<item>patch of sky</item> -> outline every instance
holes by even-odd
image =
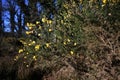
[[[5,21],[4,22],[4,31],[6,32],[10,32],[11,30],[9,26],[11,26],[10,23],[11,22]]]
[[[36,6],[39,13],[40,14],[42,10],[42,6],[38,1]]]
[[[54,4],[57,8],[57,0],[54,0]]]
[[[29,0],[24,0],[26,5],[30,4],[29,3]]]
[[[51,12],[49,17],[51,18],[49,19],[52,19],[54,18],[54,16]]]

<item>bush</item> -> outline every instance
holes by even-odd
[[[109,75],[104,67],[104,71],[101,66],[101,65],[108,66],[112,68],[111,66],[114,61],[113,56],[119,55],[119,25],[119,18],[114,17],[116,16],[119,17],[119,11],[115,13],[113,12],[119,9],[119,2],[115,3],[110,2],[106,0],[101,2],[96,1],[90,2],[92,1],[85,0],[81,2],[75,2],[74,0],[70,0],[69,2],[65,1],[63,2],[61,7],[58,11],[58,14],[54,14],[54,18],[50,19],[48,18],[46,14],[41,15],[41,19],[40,21],[36,21],[36,23],[29,23],[25,24],[28,26],[28,31],[26,31],[26,36],[28,36],[24,39],[20,39],[20,40],[24,45],[24,47],[19,49],[19,54],[13,59],[17,62],[21,62],[25,67],[30,68],[36,69],[36,67],[46,75],[48,75],[44,77],[49,77],[48,73],[54,76],[51,72],[58,72],[54,70],[57,70],[62,73],[61,69],[62,69],[64,64],[66,65],[65,61],[59,63],[59,59],[60,60],[68,59],[66,62],[70,64],[69,65],[72,70],[73,68],[73,74],[75,69],[76,74],[71,77],[76,77],[80,79],[84,78],[86,79],[90,79],[91,75],[93,79],[98,79],[100,78],[101,80],[105,77],[106,79],[111,79],[116,78],[117,80],[116,76],[111,77],[107,77],[105,76],[110,76]],[[64,70],[69,71],[67,66]],[[98,75],[93,73],[98,72]],[[67,58],[69,54],[70,59]],[[119,75],[117,74],[112,74],[115,75]],[[102,77],[100,76],[105,75]],[[112,36],[115,35],[117,36]],[[83,75],[85,76],[80,76]]]

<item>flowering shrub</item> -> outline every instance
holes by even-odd
[[[24,40],[20,40],[24,45],[23,49],[20,49],[19,52],[20,53],[19,55],[15,60],[20,58],[18,57],[22,57],[25,61],[24,62],[26,65],[28,68],[28,63],[30,65],[32,61],[35,61],[41,58],[41,56],[45,56],[58,55],[63,56],[67,54],[74,55],[78,54],[80,53],[79,48],[80,50],[81,45],[85,45],[88,39],[89,39],[93,37],[89,36],[89,38],[88,37],[87,35],[92,33],[85,34],[85,28],[87,27],[91,27],[91,25],[102,26],[105,21],[106,17],[105,17],[106,15],[109,16],[108,13],[104,12],[107,11],[103,9],[108,5],[106,4],[110,2],[106,0],[101,0],[103,1],[99,2],[95,0],[83,0],[85,1],[79,0],[81,1],[76,2],[73,0],[68,1],[70,2],[65,1],[63,2],[60,10],[58,10],[58,14],[54,14],[54,18],[50,19],[44,14],[41,16],[41,20],[40,21],[36,21],[36,23],[27,23],[26,26],[28,27],[28,31],[26,31],[27,38]],[[115,3],[114,2],[113,0],[111,4]],[[84,53],[86,52],[84,49]],[[103,4],[100,4],[101,3]]]
[[[33,61],[35,61],[40,58],[40,55],[46,56],[55,55],[59,55],[63,56],[64,55],[69,54],[73,55],[77,53],[77,51],[76,51],[79,47],[84,41],[84,34],[82,29],[83,25],[81,21],[80,22],[78,18],[76,18],[75,14],[78,14],[74,11],[77,10],[79,13],[80,11],[79,6],[77,6],[75,2],[68,4],[69,3],[65,2],[63,4],[63,8],[61,10],[57,10],[60,12],[56,15],[54,15],[54,18],[50,19],[49,19],[43,14],[41,19],[40,21],[36,21],[36,23],[27,23],[26,26],[28,27],[28,31],[27,29],[26,34],[27,36],[25,40],[20,39],[20,43],[21,41],[24,45],[25,46],[21,49],[19,51],[20,54],[18,54],[15,60],[16,60],[22,57],[25,61],[22,62],[26,63],[26,61],[30,60],[28,64],[29,64]]]

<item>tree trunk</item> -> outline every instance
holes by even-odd
[[[3,33],[3,29],[2,22],[3,24],[2,17],[2,0],[0,0],[0,42],[1,42]]]
[[[15,33],[14,29],[15,31],[15,17],[16,11],[15,13],[15,8],[11,7],[10,8],[10,19],[11,27],[11,31],[14,37],[14,31]]]
[[[20,14],[18,16],[18,29],[19,27],[18,34],[19,38],[22,34],[22,11],[20,9]]]

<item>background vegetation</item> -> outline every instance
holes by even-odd
[[[19,21],[17,26],[19,31],[14,32],[15,26],[11,28],[11,32],[8,37],[7,34],[9,33],[5,33],[2,28],[1,31],[0,58],[1,58],[0,65],[0,75],[1,80],[39,80],[105,80],[103,79],[110,80],[119,80],[120,76],[120,19],[120,10],[119,12],[120,5],[120,1],[116,0],[98,0],[100,1],[94,0],[54,0],[56,1],[48,0],[29,0],[29,5],[25,4],[24,0],[14,2],[20,7],[20,13],[18,17]],[[37,3],[42,6],[36,8]],[[11,21],[11,25],[15,25],[14,21]],[[21,16],[24,15],[24,20]],[[14,17],[9,19],[14,20]],[[11,15],[15,16],[12,12]],[[24,23],[20,22],[24,21]]]

